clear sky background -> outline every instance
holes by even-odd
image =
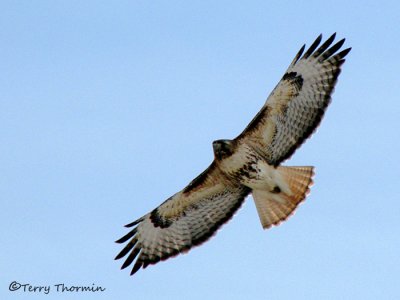
[[[0,262],[0,299],[388,299],[400,299],[400,232],[399,99],[400,8],[396,1],[68,1],[0,1],[0,227],[1,233]],[[211,144],[214,139],[235,137],[250,122],[301,46],[310,45],[321,32],[326,38],[335,31],[353,50],[348,56],[327,114],[317,132],[285,165],[316,165],[315,183],[310,195],[294,216],[277,228],[262,230],[251,196],[231,221],[210,240],[186,254],[140,271],[131,278],[127,270],[119,271],[122,262],[113,260],[121,248],[115,241],[128,231],[122,226],[140,217],[182,188],[207,167],[213,157]],[[70,286],[103,286],[107,291],[95,293],[57,293],[53,285],[61,283]],[[37,286],[51,285],[50,295],[8,290],[12,280]]]

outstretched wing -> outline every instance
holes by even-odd
[[[300,49],[284,75],[269,97],[261,110],[243,132],[237,138],[240,142],[249,143],[260,153],[265,157],[269,164],[276,166],[291,156],[294,152],[312,133],[319,124],[330,101],[333,90],[345,59],[351,48],[346,49],[338,53],[337,52],[342,46],[345,40],[343,39],[331,46],[335,38],[334,34],[318,48],[322,38],[321,34],[304,54],[305,45]]]
[[[131,276],[141,268],[145,268],[150,264],[155,264],[161,260],[165,260],[178,254],[186,252],[194,246],[198,245],[207,240],[226,222],[232,217],[234,213],[241,205],[245,197],[249,194],[250,190],[243,186],[231,186],[221,178],[219,169],[215,168],[214,163],[210,167],[188,185],[185,189],[171,197],[158,207],[138,220],[125,226],[134,228],[116,243],[123,243],[129,241],[115,259],[119,259],[128,255],[121,269],[128,267],[136,259],[131,272]]]

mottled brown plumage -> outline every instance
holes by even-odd
[[[218,140],[213,142],[214,159],[210,166],[181,191],[172,196],[158,207],[138,220],[127,225],[132,230],[116,242],[126,244],[116,259],[127,257],[121,268],[126,268],[134,262],[131,275],[143,268],[187,251],[192,247],[200,244],[210,238],[220,226],[231,218],[249,194],[253,196],[262,226],[268,228],[287,219],[308,194],[314,172],[312,167],[285,167],[280,164],[292,155],[295,151],[312,133],[319,124],[328,105],[345,57],[351,48],[337,52],[343,45],[344,39],[332,45],[335,38],[335,33],[319,47],[322,38],[321,34],[304,54],[305,46],[301,48],[260,111],[241,134],[233,140]]]

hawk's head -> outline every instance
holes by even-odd
[[[232,155],[234,150],[234,142],[231,140],[217,140],[213,142],[213,148],[215,159],[216,159],[220,160],[228,157]]]

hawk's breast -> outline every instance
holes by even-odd
[[[271,166],[249,145],[239,145],[234,153],[230,156],[220,161],[219,165],[222,172],[233,181],[251,188],[254,189],[268,189],[274,187],[275,168]]]

